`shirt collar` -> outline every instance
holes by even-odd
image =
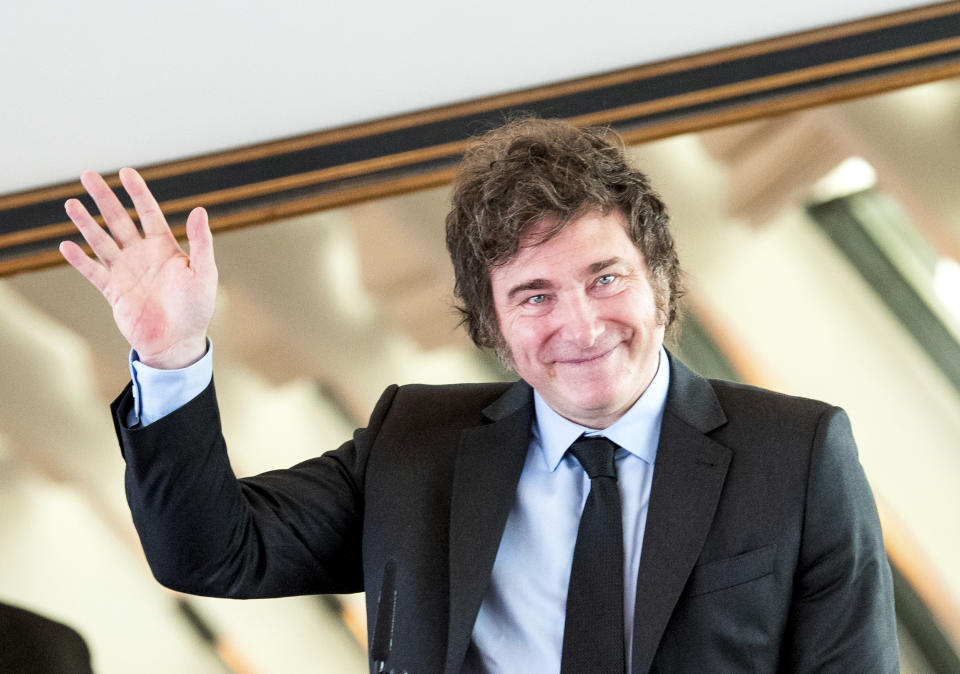
[[[569,447],[580,435],[603,435],[630,453],[652,465],[655,461],[659,432],[669,384],[669,373],[668,358],[662,346],[659,352],[658,369],[651,383],[632,407],[609,427],[600,430],[584,427],[563,417],[552,409],[543,399],[538,392],[534,391],[535,419],[532,432],[539,445],[542,456],[549,470],[555,470]]]

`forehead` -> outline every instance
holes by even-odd
[[[494,268],[491,273],[491,279],[495,284],[497,278],[522,276],[533,273],[538,275],[574,271],[588,271],[602,261],[616,258],[627,263],[642,264],[642,256],[628,235],[625,216],[617,210],[608,213],[590,212],[571,221],[560,232],[545,240],[543,239],[556,224],[556,219],[545,219],[532,228],[523,238],[518,252],[504,264]]]

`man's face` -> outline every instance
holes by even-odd
[[[500,328],[518,374],[537,390],[550,407],[568,419],[595,429],[609,426],[633,405],[655,376],[664,328],[642,254],[627,236],[623,213],[616,211],[605,214],[591,212],[570,223],[561,233],[542,243],[534,245],[545,224],[533,229],[514,258],[491,272],[491,285]]]

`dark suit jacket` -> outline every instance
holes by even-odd
[[[92,673],[90,652],[83,638],[72,628],[22,608],[0,603],[0,672],[22,674],[88,674]]]
[[[239,598],[367,590],[368,623],[373,634],[385,564],[395,559],[397,596],[392,649],[386,668],[419,673],[460,671],[528,448],[533,411],[531,387],[520,383],[388,388],[367,425],[339,449],[286,470],[235,481],[227,459],[212,386],[188,405],[145,428],[126,429],[122,422],[131,402],[127,391],[113,405],[126,462],[128,500],[152,570],[161,583],[182,592]],[[839,408],[739,385],[700,379],[671,356],[671,378],[655,468],[638,581],[632,672],[897,671],[897,652],[891,581],[874,503],[858,460],[846,416]]]

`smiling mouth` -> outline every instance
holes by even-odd
[[[565,365],[582,365],[594,363],[602,360],[606,358],[611,354],[612,354],[616,347],[613,347],[603,352],[590,357],[575,359],[561,359],[554,362]]]

